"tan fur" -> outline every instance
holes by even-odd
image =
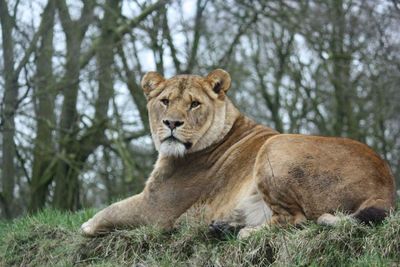
[[[155,72],[146,73],[142,81],[142,86],[147,98],[151,130],[156,149],[160,151],[159,157],[142,193],[116,203],[99,212],[81,227],[84,235],[95,235],[117,227],[135,227],[148,224],[156,224],[166,229],[171,228],[179,217],[186,212],[191,212],[207,220],[226,220],[244,224],[252,228],[265,224],[297,224],[309,219],[328,223],[337,221],[331,214],[338,210],[352,215],[363,209],[372,207],[390,211],[394,205],[395,188],[394,179],[387,164],[374,152],[365,145],[351,139],[280,134],[274,130],[256,123],[241,114],[225,95],[231,84],[229,74],[222,70],[215,70],[205,77],[190,75],[179,75],[167,80]],[[179,122],[179,126],[171,130],[166,122]],[[248,227],[242,233],[248,233]]]

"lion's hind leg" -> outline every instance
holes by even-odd
[[[266,223],[269,225],[281,225],[279,226],[290,225],[297,226],[302,224],[307,220],[305,216],[302,212],[298,212],[294,214],[295,215],[284,213],[286,214],[274,214],[269,222]]]

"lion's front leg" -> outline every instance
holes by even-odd
[[[150,178],[143,192],[139,194],[113,204],[97,213],[96,215],[81,226],[82,233],[88,236],[92,236],[104,233],[116,228],[134,228],[143,225],[156,225],[167,230],[172,228],[177,218],[193,205],[200,197],[203,187],[190,179],[183,180],[172,177],[165,180],[159,180]]]
[[[146,223],[145,219],[141,213],[141,205],[143,205],[144,198],[143,193],[131,197],[115,203],[100,211],[94,216],[82,225],[81,228],[82,233],[87,236],[91,236],[98,235],[109,232],[112,229],[129,226],[138,226]]]

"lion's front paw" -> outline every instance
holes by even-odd
[[[95,236],[96,234],[96,229],[93,218],[89,219],[89,220],[82,224],[80,229],[82,234],[85,236]]]
[[[86,222],[82,224],[80,229],[82,234],[82,235],[90,237],[101,235],[106,233],[110,231],[109,227],[107,227],[103,224],[101,224],[97,218],[96,219],[96,216],[90,219]]]

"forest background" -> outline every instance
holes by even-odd
[[[145,98],[140,87],[140,80],[146,71],[155,70],[167,77],[184,73],[204,75],[216,68],[223,68],[232,74],[233,82],[229,96],[246,115],[281,132],[349,137],[367,143],[389,162],[399,184],[400,176],[400,3],[395,0],[311,0],[307,1],[185,0],[162,1],[64,0],[0,0],[0,113],[0,218],[11,218],[48,207],[64,210],[76,210],[86,207],[99,207],[120,198],[140,192],[157,156],[150,137]]]

